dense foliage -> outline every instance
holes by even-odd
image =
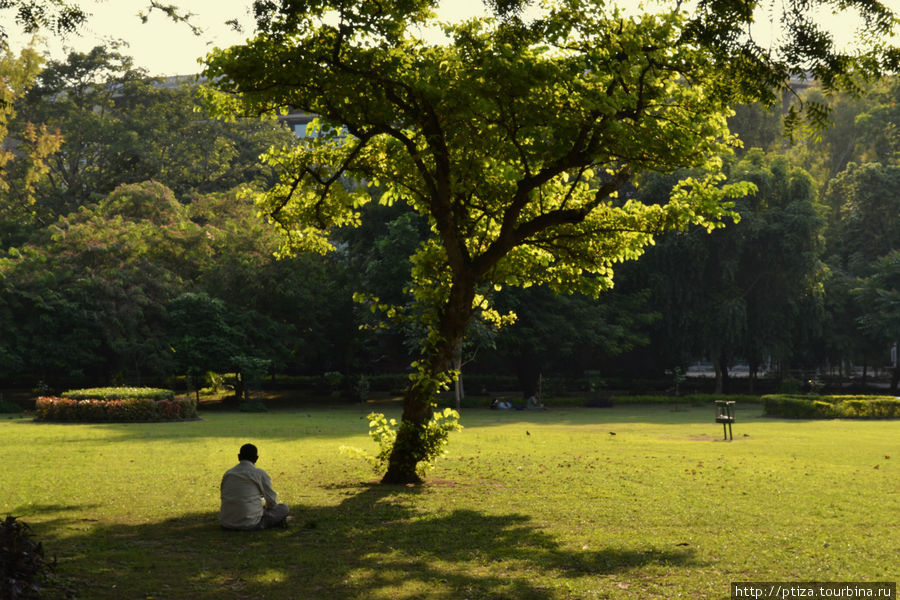
[[[126,387],[109,387],[105,388],[97,388],[75,389],[62,392],[61,396],[75,400],[110,400],[132,398],[150,399],[155,401],[168,400],[175,400],[175,395],[172,390],[160,388]]]
[[[55,565],[55,560],[51,561],[45,557],[42,543],[34,541],[30,526],[14,517],[8,515],[0,524],[0,598],[11,600],[22,600],[38,597],[48,569]]]
[[[738,144],[725,124],[734,103],[759,101],[772,106],[784,81],[808,68],[826,91],[859,89],[860,81],[896,67],[900,56],[891,46],[875,43],[856,56],[840,54],[813,22],[795,15],[810,3],[790,4],[782,15],[789,34],[777,51],[763,49],[741,34],[752,22],[755,2],[716,0],[701,3],[695,16],[677,5],[631,19],[614,6],[575,0],[546,1],[536,17],[522,18],[527,1],[488,2],[489,15],[452,24],[437,22],[434,0],[413,0],[395,5],[303,0],[287,2],[253,2],[258,33],[244,44],[210,54],[205,73],[217,91],[209,96],[217,115],[262,114],[289,107],[317,115],[301,143],[271,150],[265,157],[280,180],[258,197],[258,205],[283,232],[286,251],[334,251],[333,230],[362,224],[361,208],[375,201],[384,206],[404,205],[426,225],[422,242],[412,254],[411,303],[401,306],[373,304],[392,316],[405,315],[420,327],[411,381],[404,398],[402,419],[384,482],[416,482],[415,462],[436,394],[456,378],[464,341],[479,319],[499,326],[515,319],[498,315],[488,296],[507,287],[544,286],[556,292],[596,294],[612,287],[614,264],[639,258],[659,235],[696,226],[712,231],[744,215],[728,201],[757,193],[753,180],[773,181],[772,211],[744,230],[747,240],[730,238],[715,258],[736,263],[750,280],[728,275],[728,265],[709,265],[724,280],[706,308],[711,326],[701,333],[718,368],[740,350],[755,366],[768,353],[789,353],[781,323],[763,329],[765,296],[747,301],[748,286],[800,288],[776,308],[787,321],[800,312],[808,272],[816,266],[812,178],[780,166],[767,171],[760,162],[733,169],[734,179],[724,182],[722,162]],[[861,10],[874,39],[890,34],[895,19],[881,3],[848,2]],[[653,198],[630,193],[629,186],[683,170]],[[440,28],[450,41],[436,44],[420,35],[426,28]],[[819,125],[828,111],[811,102],[806,114]],[[774,255],[784,262],[770,280],[762,276]],[[793,135],[799,114],[791,108],[784,122]],[[777,210],[796,215],[787,228]],[[747,212],[755,216],[765,210],[751,204]]]
[[[900,418],[900,399],[892,396],[808,396],[776,394],[762,397],[765,415],[794,418]]]
[[[38,421],[71,422],[133,422],[187,420],[197,418],[197,403],[193,397],[156,400],[150,397],[126,397],[96,399],[92,398],[76,399],[65,397],[39,397],[35,404],[35,416]]]
[[[411,356],[428,381],[442,381],[447,364],[465,372],[468,392],[481,392],[486,372],[530,395],[552,378],[591,378],[591,386],[628,388],[630,378],[675,380],[696,360],[709,361],[724,392],[735,364],[778,378],[867,373],[890,364],[890,347],[899,337],[900,286],[897,189],[899,163],[900,85],[896,78],[864,82],[847,94],[817,83],[798,96],[807,106],[826,105],[834,125],[812,136],[795,126],[793,146],[785,142],[782,107],[754,103],[738,77],[724,89],[683,86],[684,69],[715,87],[737,41],[718,38],[678,47],[696,20],[672,14],[642,22],[596,11],[578,23],[566,22],[568,2],[540,29],[513,16],[468,22],[446,30],[453,45],[433,47],[402,36],[409,14],[355,15],[359,38],[325,24],[301,44],[323,62],[304,66],[309,76],[255,88],[251,75],[280,73],[277,68],[230,73],[246,60],[291,64],[290,27],[315,20],[315,11],[273,19],[256,43],[218,53],[210,72],[235,75],[220,87],[241,93],[259,111],[290,105],[322,114],[317,136],[298,141],[272,117],[219,121],[202,113],[196,82],[148,80],[117,47],[100,48],[46,64],[35,52],[5,53],[0,62],[0,168],[0,382],[30,388],[126,383],[159,385],[180,374],[199,390],[210,372],[243,372],[238,380],[261,384],[266,375],[339,375],[343,390],[405,379]],[[305,246],[334,247],[329,255],[275,256],[283,244],[272,220]],[[561,47],[575,29],[604,43],[574,45],[559,62],[533,41]],[[729,206],[717,203],[727,190],[748,192]],[[370,79],[326,65],[367,67]],[[253,195],[269,188],[261,206],[269,216],[258,217]],[[372,33],[387,45],[380,49],[359,41]],[[447,193],[450,204],[434,203],[433,189]],[[298,177],[312,184],[288,196]],[[434,121],[421,118],[423,105],[435,108]],[[627,52],[654,41],[652,52]],[[755,88],[761,101],[778,93]]]

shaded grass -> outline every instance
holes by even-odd
[[[562,409],[545,412],[464,411],[464,431],[452,435],[449,454],[430,472],[427,486],[381,487],[365,463],[338,453],[341,444],[371,449],[366,433],[368,406],[255,414],[215,413],[193,423],[79,425],[38,424],[18,419],[0,421],[0,507],[28,522],[60,562],[49,597],[110,598],[503,598],[518,599],[727,597],[731,580],[896,581],[900,506],[900,422],[788,421],[759,417],[760,407],[738,409],[734,442],[724,442],[708,408],[626,407],[611,409]],[[294,521],[289,529],[248,533],[223,532],[216,523],[219,478],[235,461],[239,445],[253,440],[282,498],[293,506]]]

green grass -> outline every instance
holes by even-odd
[[[38,424],[19,418],[0,419],[0,508],[31,524],[48,551],[60,559],[48,598],[121,599],[401,599],[406,598],[575,599],[728,598],[730,581],[896,581],[900,539],[900,421],[803,421],[762,418],[760,406],[738,408],[734,442],[725,442],[709,408],[623,407],[612,409],[556,409],[546,412],[464,410],[464,431],[452,435],[448,454],[430,473],[427,486],[382,488],[365,462],[338,452],[342,444],[375,450],[366,433],[368,407],[255,413],[206,413],[200,422],[90,425]],[[218,482],[244,441],[254,441],[282,499],[292,505],[293,523],[289,529],[246,533],[224,532],[217,525]]]

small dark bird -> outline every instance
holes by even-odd
[[[609,435],[614,436],[617,434],[614,432],[609,432]]]
[[[529,436],[530,436],[530,432],[526,430],[526,435]]]

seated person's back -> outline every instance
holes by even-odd
[[[289,506],[277,503],[277,494],[274,490],[269,475],[262,469],[255,466],[258,456],[256,447],[251,444],[245,444],[238,455],[239,463],[224,474],[220,487],[221,505],[219,518],[222,526],[227,529],[246,530],[264,529],[285,522],[289,512]]]

